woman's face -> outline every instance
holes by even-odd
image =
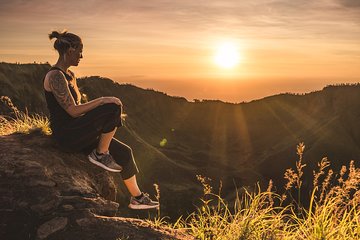
[[[68,53],[69,58],[69,62],[71,66],[78,66],[79,63],[81,58],[83,58],[82,52],[83,50],[83,45],[81,44],[76,48],[69,48]]]

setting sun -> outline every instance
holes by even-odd
[[[234,43],[228,42],[224,42],[217,47],[216,52],[214,57],[214,61],[216,65],[222,68],[226,68],[227,69],[235,67],[239,62],[240,60],[240,56],[238,48]]]

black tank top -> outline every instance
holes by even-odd
[[[62,126],[66,125],[68,123],[74,118],[69,115],[60,105],[53,94],[53,93],[48,91],[44,89],[45,96],[47,104],[48,109],[50,114],[50,126],[52,130],[54,138],[55,137],[57,137],[61,131]],[[61,69],[56,67],[51,67],[48,71],[48,72],[54,70],[60,70],[65,76],[68,82],[68,84],[71,94],[73,97],[75,101],[76,105],[80,104],[80,99],[78,99],[78,96],[74,87],[70,82],[73,78],[74,77],[70,75],[65,72]],[[45,80],[45,76],[43,80],[44,81]]]

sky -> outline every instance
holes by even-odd
[[[120,83],[131,83],[142,88],[151,88],[175,96],[182,96],[189,100],[198,99],[218,99],[229,102],[237,102],[248,101],[286,92],[303,93],[318,90],[329,84],[360,82],[360,0],[319,0],[315,1],[295,0],[254,0],[250,1],[230,0],[214,1],[206,0],[151,0],[147,1],[127,0],[93,0],[79,1],[65,0],[59,1],[37,0],[0,0],[0,61],[9,62],[43,62],[56,63],[58,55],[53,48],[53,41],[48,40],[48,34],[53,30],[67,30],[80,36],[84,44],[83,58],[78,67],[71,68],[78,77],[97,75],[110,78]],[[214,56],[220,45],[227,42],[234,44],[240,60],[235,67],[226,70],[215,63]]]

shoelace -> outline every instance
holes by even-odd
[[[146,193],[142,194],[144,195],[142,199],[140,200],[143,202],[147,204],[152,202],[152,200],[150,198],[148,193]]]
[[[105,154],[101,157],[101,161],[105,163],[112,163],[113,161],[110,154]]]

